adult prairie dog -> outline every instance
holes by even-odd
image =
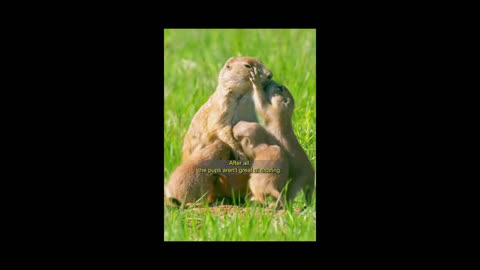
[[[255,200],[265,205],[266,196],[269,195],[279,202],[281,207],[285,208],[285,200],[281,193],[288,179],[289,164],[287,156],[280,146],[276,145],[276,139],[263,128],[260,124],[251,122],[240,121],[233,128],[234,137],[240,142],[245,153],[253,162],[252,167],[253,171],[250,175],[249,186]],[[262,170],[257,173],[256,170]]]
[[[312,165],[307,155],[298,140],[294,132],[292,122],[292,118],[295,105],[294,98],[286,87],[277,83],[272,81],[267,85],[262,84],[259,73],[255,68],[251,72],[251,78],[253,85],[253,96],[255,107],[260,116],[263,120],[268,131],[278,140],[280,144],[287,153],[290,164],[289,174],[292,179],[289,185],[287,195],[288,201],[293,200],[300,189],[303,189],[307,203],[311,202],[315,181],[315,173]]]
[[[188,160],[191,155],[218,139],[222,141],[232,148],[236,157],[242,159],[246,158],[239,143],[233,137],[232,128],[238,121],[243,120],[253,122],[257,122],[252,96],[252,84],[250,80],[250,72],[254,67],[257,71],[258,83],[262,85],[268,84],[273,75],[259,60],[251,57],[232,57],[226,61],[218,77],[218,85],[215,92],[211,95],[207,102],[199,109],[193,118],[184,138],[182,161]]]

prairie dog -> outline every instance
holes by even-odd
[[[236,202],[242,203],[249,192],[249,186],[248,188],[249,178],[250,178],[249,174],[220,174],[218,179],[219,180],[215,181],[214,190],[215,196],[217,199],[224,198],[231,200],[235,198]]]
[[[259,60],[251,57],[232,57],[227,60],[219,74],[218,81],[218,85],[215,92],[211,95],[207,102],[199,109],[193,118],[185,136],[182,151],[182,161],[188,160],[191,155],[217,139],[222,141],[232,148],[235,156],[241,159],[246,159],[244,154],[240,145],[233,137],[232,128],[237,122],[241,120],[257,122],[252,95],[252,84],[250,80],[250,72],[254,67],[257,71],[259,84],[268,84],[273,75]]]
[[[251,73],[251,78],[253,85],[253,96],[255,107],[260,116],[263,120],[268,131],[275,137],[286,152],[289,160],[290,166],[289,175],[292,179],[288,188],[287,197],[289,201],[293,200],[300,189],[303,189],[307,203],[311,202],[315,181],[315,173],[312,165],[307,155],[298,140],[294,132],[292,122],[292,118],[295,105],[293,96],[286,87],[273,81],[265,87],[261,82],[258,71],[254,69]]]
[[[280,203],[280,206],[285,207],[285,200],[281,193],[288,179],[289,163],[286,154],[281,147],[275,144],[276,139],[263,128],[260,124],[251,122],[240,121],[233,128],[234,137],[239,140],[246,155],[253,160],[252,167],[254,171],[250,174],[249,187],[255,200],[265,205],[265,199],[268,194]],[[255,173],[256,169],[271,169],[280,170],[277,172],[263,172]]]
[[[216,140],[216,141],[202,149],[201,149],[191,156],[189,160],[185,161],[175,169],[170,178],[168,183],[164,187],[164,196],[168,205],[177,206],[183,202],[187,205],[195,202],[202,197],[209,203],[213,202],[221,193],[224,188],[222,187],[223,183],[219,182],[219,175],[200,172],[197,169],[203,164],[205,164],[214,160],[229,160],[231,153],[231,148],[220,140]]]

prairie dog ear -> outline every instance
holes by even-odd
[[[244,151],[247,151],[249,147],[250,149],[251,147],[251,141],[249,137],[245,136],[246,137],[241,137],[239,141],[241,146]]]
[[[249,137],[245,137],[244,140],[247,147],[248,145],[249,149],[251,146],[251,141]]]
[[[218,178],[214,181],[215,189],[218,189],[226,191],[228,188],[228,179],[226,175],[222,174],[218,174]]]
[[[223,174],[218,174],[218,180],[221,184],[225,183],[226,180],[227,182],[227,176]]]

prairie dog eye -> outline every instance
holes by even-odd
[[[231,66],[229,65],[226,66],[227,69],[231,69]]]
[[[249,69],[251,69],[251,66],[248,64],[243,65]]]

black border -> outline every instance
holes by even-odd
[[[96,6],[83,10],[78,6],[49,14],[38,9],[12,20],[9,25],[22,27],[11,40],[17,50],[7,51],[16,63],[8,68],[20,75],[12,92],[19,93],[21,104],[8,112],[7,117],[22,116],[18,121],[20,133],[17,154],[22,157],[17,177],[7,182],[17,182],[22,196],[15,197],[7,206],[27,205],[15,212],[26,217],[21,235],[40,237],[39,245],[52,244],[67,252],[79,250],[101,255],[111,252],[157,254],[197,254],[201,250],[250,255],[279,250],[315,258],[320,246],[363,249],[371,243],[387,252],[403,243],[413,245],[438,224],[423,225],[441,198],[431,198],[432,188],[438,185],[432,174],[442,174],[445,170],[431,152],[448,160],[448,154],[442,155],[445,143],[459,141],[443,135],[452,129],[444,124],[444,118],[454,122],[464,116],[452,117],[452,103],[437,97],[450,97],[455,88],[451,83],[445,92],[441,92],[444,82],[451,78],[445,55],[462,51],[444,44],[452,41],[451,28],[414,7],[378,9],[366,6],[370,10],[343,7],[336,13],[324,8],[324,14],[307,14],[315,8],[300,4],[286,5],[289,11],[275,12],[256,3],[246,3],[231,9],[225,4],[210,15],[191,5],[181,8],[165,7],[139,10],[129,6],[123,10],[110,6],[106,9]],[[316,243],[191,243],[166,246],[162,241],[162,181],[162,126],[151,123],[161,123],[163,108],[160,91],[162,82],[162,28],[216,28],[225,28],[317,28],[317,198],[318,226]],[[449,191],[436,192],[450,201]],[[186,9],[193,10],[193,15],[186,15]],[[199,3],[213,9],[218,8]]]
[[[351,25],[347,27],[300,20],[287,28],[317,28],[317,242],[205,242],[199,243],[163,242],[163,166],[163,74],[163,28],[190,28],[191,24],[185,25],[162,21],[145,21],[107,20],[60,30],[61,38],[62,46],[56,46],[47,56],[55,55],[55,73],[44,72],[58,83],[55,95],[58,99],[51,115],[54,120],[49,130],[56,147],[55,190],[41,194],[55,198],[51,212],[52,219],[63,226],[62,235],[72,236],[70,243],[88,246],[93,249],[112,248],[185,253],[187,248],[230,252],[232,250],[246,252],[254,249],[304,253],[317,252],[321,245],[343,245],[382,238],[395,220],[390,213],[400,211],[398,184],[393,179],[401,175],[395,153],[401,153],[403,135],[399,121],[400,109],[396,81],[390,74],[399,71],[388,64],[399,59],[390,57],[397,53],[381,47],[388,43],[384,39]],[[253,26],[252,22],[234,26],[241,28],[272,28],[273,20]]]

